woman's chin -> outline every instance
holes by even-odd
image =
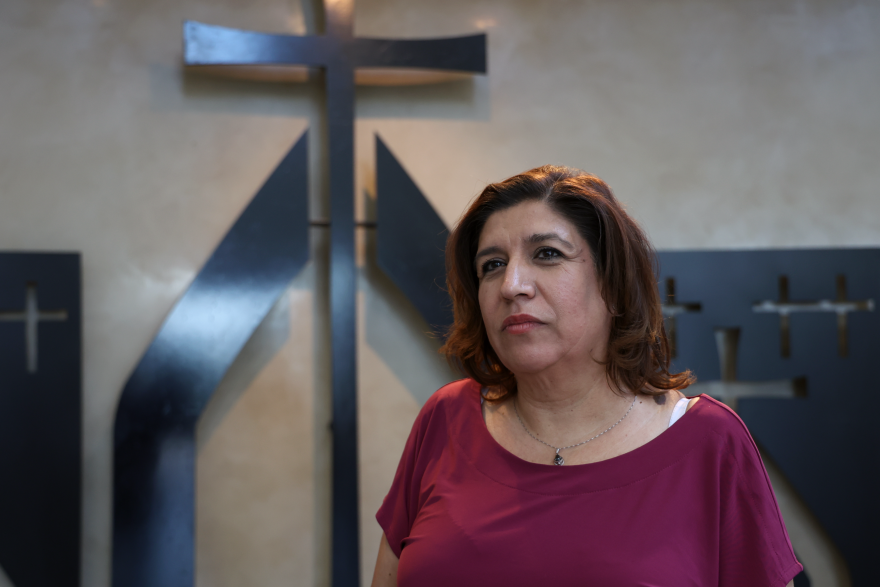
[[[515,376],[525,376],[538,374],[552,367],[558,361],[558,357],[538,356],[533,355],[519,356],[514,356],[503,359],[502,362]]]

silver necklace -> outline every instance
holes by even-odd
[[[627,411],[621,418],[607,429],[591,438],[573,445],[561,447],[556,447],[534,436],[528,429],[518,413],[517,402],[514,398],[514,408],[518,419],[524,430],[535,440],[554,449],[556,454],[552,464],[560,466],[564,464],[564,459],[559,453],[561,450],[573,448],[587,443],[595,439],[608,432],[625,419],[630,412],[635,403],[637,396],[636,394],[632,403]]]

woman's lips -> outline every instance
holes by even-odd
[[[512,334],[518,334],[530,331],[536,328],[543,323],[533,316],[526,314],[516,314],[505,319],[502,324],[502,330]]]

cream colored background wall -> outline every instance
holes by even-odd
[[[729,248],[879,245],[880,237],[879,165],[880,129],[880,4],[866,0],[645,0],[619,1],[449,0],[359,0],[355,24],[359,35],[402,37],[457,35],[483,30],[489,33],[489,75],[469,82],[412,88],[362,88],[357,95],[357,208],[366,216],[374,191],[373,134],[379,132],[448,224],[483,185],[548,161],[580,167],[602,176],[646,227],[658,248]],[[296,0],[4,0],[0,10],[0,250],[81,250],[84,270],[84,497],[83,586],[109,586],[111,430],[117,395],[169,310],[251,197],[300,133],[311,127],[312,215],[325,216],[320,87],[218,80],[182,73],[180,24],[185,18],[240,28],[302,34],[320,25],[313,4]],[[292,285],[223,382],[199,429],[197,583],[202,587],[236,585],[325,585],[328,579],[328,390],[325,233],[313,228],[314,260]],[[380,531],[372,518],[390,481],[411,421],[430,392],[451,377],[421,334],[426,325],[371,261],[369,234],[362,235],[359,357],[364,574],[370,573]]]

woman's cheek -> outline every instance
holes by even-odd
[[[478,301],[483,322],[487,330],[492,330],[494,323],[493,317],[497,309],[497,304],[493,297],[488,284],[481,283],[478,293]]]

